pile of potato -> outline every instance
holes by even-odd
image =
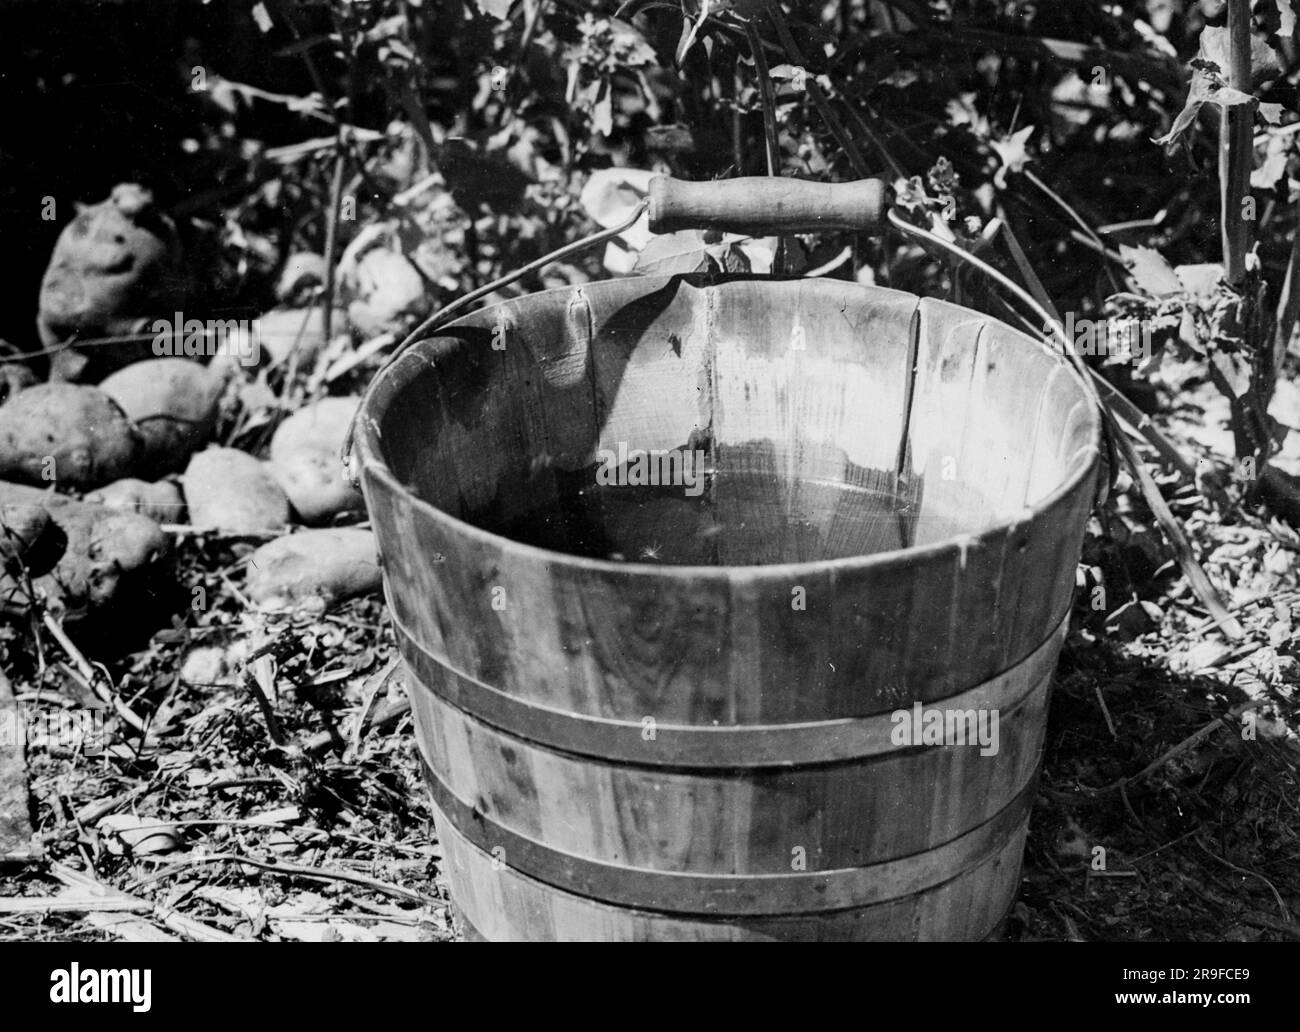
[[[185,527],[234,537],[275,538],[250,553],[247,596],[260,604],[280,606],[320,605],[379,588],[378,562],[371,531],[338,526],[364,519],[362,496],[345,477],[339,453],[358,398],[325,397],[287,416],[274,431],[265,458],[222,445],[212,438],[224,405],[231,405],[237,384],[231,370],[181,358],[153,358],[127,365],[96,386],[59,382],[31,385],[0,404],[0,517],[11,557],[36,556],[38,541],[54,532],[66,541],[53,564],[29,563],[48,600],[72,619],[107,609],[125,589],[165,575],[171,535]],[[6,608],[22,608],[13,575],[3,586]]]
[[[47,348],[64,347],[39,383],[26,364],[5,364],[0,399],[0,611],[28,613],[36,599],[76,631],[78,621],[132,619],[134,598],[159,595],[172,577],[173,542],[178,534],[222,534],[248,553],[243,596],[259,607],[318,608],[380,588],[379,560],[360,494],[347,479],[339,454],[359,398],[322,396],[286,414],[258,379],[264,433],[234,435],[256,373],[228,358],[143,357],[137,345],[101,355],[78,343],[91,336],[139,328],[149,315],[170,316],[159,303],[179,303],[180,296],[166,291],[180,260],[171,223],[153,210],[146,190],[121,185],[104,204],[82,210],[57,244],[40,300],[40,335]],[[320,305],[304,301],[324,271],[319,256],[297,255],[287,264],[278,294],[285,305],[261,319],[263,367],[314,360],[327,347]],[[427,300],[413,272],[400,281],[375,271],[382,260],[400,264],[401,257],[375,251],[357,281],[365,290],[340,300],[366,316],[366,332],[397,328],[390,320],[425,310]],[[231,440],[256,441],[256,453],[225,445]],[[340,308],[331,321],[346,330],[351,315]]]

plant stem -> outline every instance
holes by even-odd
[[[343,179],[347,157],[346,145],[341,128],[332,172],[330,196],[327,216],[325,249],[325,282],[322,297],[323,310],[322,315],[323,335],[326,345],[332,338],[332,318],[334,306],[335,282],[335,253],[342,195]]]
[[[1253,161],[1253,120],[1255,103],[1225,107],[1220,130],[1221,225],[1223,242],[1225,278],[1234,289],[1241,286],[1246,276],[1246,257],[1250,247],[1250,221],[1246,216],[1245,201],[1250,195],[1250,174]],[[1251,0],[1229,0],[1228,19],[1230,49],[1229,86],[1246,94],[1252,92],[1251,71]]]
[[[764,122],[764,135],[767,175],[776,177],[781,174],[781,157],[779,145],[779,128],[777,120],[775,95],[756,16],[746,20],[745,25],[749,47],[754,63]],[[784,275],[786,268],[786,238],[778,237],[773,260],[772,272],[776,275]]]
[[[755,19],[751,18],[746,21],[745,25],[751,53],[755,66],[755,73],[761,99],[764,122],[767,167],[768,175],[775,176],[780,175],[781,165],[779,146],[779,132],[776,114],[775,97],[763,44]]]

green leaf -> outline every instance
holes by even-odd
[[[657,56],[653,48],[646,40],[643,34],[633,24],[618,18],[609,18],[608,25],[612,38],[612,44],[620,64],[629,67],[657,64]]]
[[[1251,186],[1256,189],[1272,191],[1286,174],[1290,155],[1290,141],[1275,134],[1270,136],[1264,160],[1260,164],[1251,174]]]
[[[1029,159],[1027,148],[1029,138],[1035,130],[1035,126],[1028,126],[1003,140],[989,142],[991,147],[998,154],[1001,164],[995,177],[995,185],[1002,189],[1006,184],[1006,176],[1008,172],[1020,173]]]
[[[1289,38],[1294,36],[1297,20],[1293,7],[1292,0],[1276,0],[1280,19],[1278,34],[1283,38]]]
[[[767,274],[771,273],[778,241],[776,237],[768,238],[741,238],[730,242],[728,246],[744,256],[749,271],[759,274]]]
[[[724,247],[721,259],[722,270],[729,274],[747,274],[753,271],[748,257],[743,250],[733,244],[729,244]]]
[[[760,13],[769,6],[772,0],[714,0],[713,5],[716,12],[733,11],[747,18]]]
[[[1244,397],[1249,391],[1251,384],[1251,374],[1250,365],[1245,356],[1238,352],[1216,348],[1211,354],[1211,359],[1223,379],[1224,383],[1236,398]]]
[[[1217,64],[1211,61],[1197,59],[1192,62],[1193,74],[1188,97],[1185,105],[1168,133],[1153,142],[1163,146],[1170,146],[1178,141],[1194,124],[1202,107],[1207,103],[1215,103],[1227,107],[1255,102],[1252,96],[1227,85]]]
[[[710,0],[701,0],[701,7],[698,19],[693,23],[687,21],[683,27],[683,33],[679,41],[675,55],[675,63],[680,67],[683,63],[710,13]]]
[[[655,173],[643,170],[623,168],[610,168],[596,171],[589,177],[580,195],[580,204],[591,219],[604,228],[611,228],[624,223],[648,194],[649,183]],[[612,273],[625,274],[631,271],[637,253],[654,238],[648,228],[648,213],[642,216],[607,248],[605,266]]]
[[[514,0],[475,0],[481,13],[502,20],[508,18],[510,9]]]
[[[639,203],[648,195],[649,183],[656,173],[645,170],[626,168],[608,168],[593,172],[584,186],[580,196],[580,203],[590,218],[604,228],[611,228],[626,220]]]
[[[1120,250],[1122,258],[1136,287],[1149,297],[1155,298],[1180,292],[1182,285],[1174,270],[1162,255],[1152,248],[1121,245]]]
[[[1157,145],[1172,146],[1193,126],[1202,106],[1211,102],[1226,107],[1253,102],[1252,94],[1230,87],[1225,74],[1231,63],[1231,45],[1229,31],[1225,26],[1208,26],[1202,30],[1197,57],[1191,63],[1193,74],[1186,103],[1167,135],[1156,140]],[[1282,69],[1278,54],[1272,45],[1256,35],[1251,35],[1251,89],[1256,92],[1263,84],[1280,76]]]
[[[687,230],[656,237],[640,253],[633,272],[644,275],[673,275],[703,272],[709,268],[708,245],[702,232],[695,230]]]
[[[1216,65],[1221,75],[1226,75],[1231,63],[1231,44],[1229,31],[1226,26],[1207,26],[1201,33],[1198,59]],[[1276,50],[1260,36],[1251,34],[1251,88],[1256,91],[1262,83],[1278,78],[1282,73],[1282,67]]]

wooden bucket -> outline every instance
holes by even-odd
[[[1043,739],[1049,687],[1070,605],[1077,559],[1098,479],[1100,424],[1078,375],[1041,344],[978,313],[906,294],[831,280],[635,278],[535,294],[474,313],[415,345],[374,381],[356,438],[365,495],[381,547],[388,601],[409,673],[416,730],[434,800],[452,895],[470,936],[495,940],[981,939],[992,934],[1013,901]],[[702,455],[705,487],[690,499],[686,472],[647,502],[668,532],[636,553],[610,559],[628,534],[616,484],[591,493],[593,463],[644,451]]]

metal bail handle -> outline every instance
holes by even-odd
[[[826,183],[780,177],[749,177],[707,182],[691,182],[658,175],[649,182],[649,229],[656,234],[691,229],[709,229],[751,236],[773,236],[839,230],[876,234],[882,232],[893,193],[886,182],[874,178],[845,183]]]

